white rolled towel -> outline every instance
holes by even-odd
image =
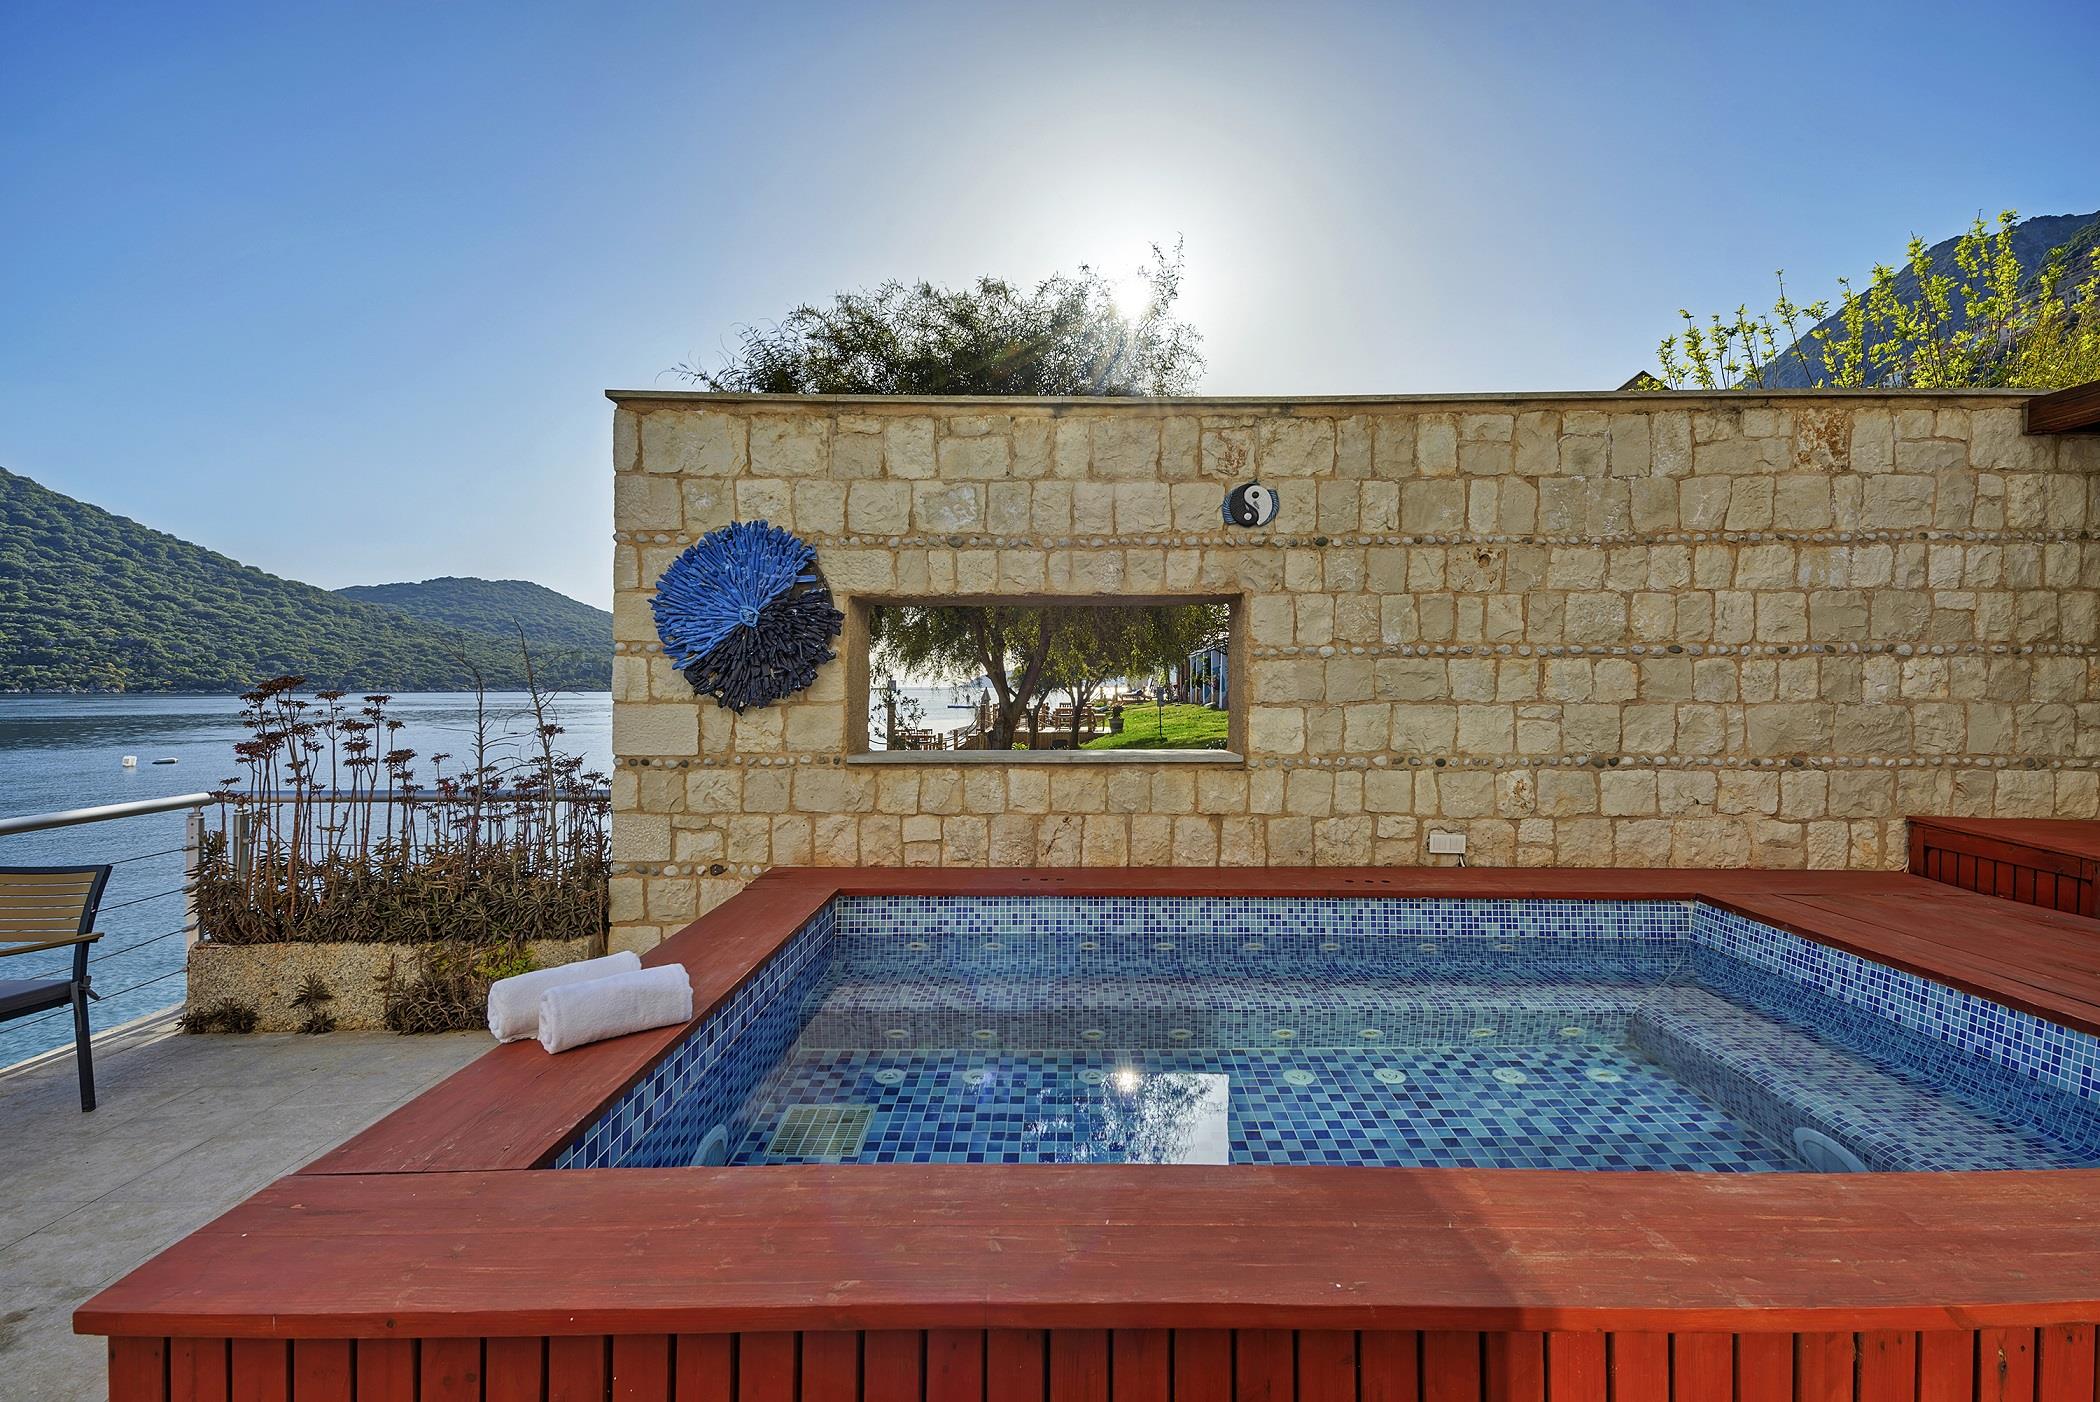
[[[570,983],[583,982],[641,969],[639,957],[629,949],[606,956],[571,963],[497,980],[491,985],[487,1005],[488,1028],[501,1043],[536,1037],[541,996],[548,988]]]
[[[683,965],[669,964],[580,983],[562,984],[543,992],[539,1010],[539,1042],[550,1054],[613,1037],[688,1021],[692,1017],[693,999],[691,980]]]

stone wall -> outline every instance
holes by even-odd
[[[1402,864],[1423,862],[1429,829],[1465,832],[1474,864],[1901,866],[1904,814],[2096,815],[2095,653],[2100,651],[2100,439],[2024,437],[2018,396],[1981,394],[1572,395],[1370,400],[976,401],[806,399],[634,393],[616,399],[615,922],[622,943],[651,944],[770,864]],[[1243,762],[996,766],[850,761],[847,660],[794,701],[739,717],[696,700],[655,644],[650,586],[681,548],[711,528],[754,517],[791,527],[811,542],[841,603],[872,597],[1238,595],[1245,649]],[[1222,489],[1255,473],[1282,492],[1275,526],[1251,533],[1221,524]]]

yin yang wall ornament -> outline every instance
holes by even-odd
[[[1224,499],[1222,514],[1227,524],[1249,528],[1256,528],[1268,525],[1275,519],[1280,506],[1277,491],[1258,482],[1249,482],[1230,489]]]

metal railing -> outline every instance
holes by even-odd
[[[154,934],[129,936],[121,942],[91,947],[89,963],[91,976],[96,967],[165,940],[183,936],[186,944],[194,943],[198,930],[192,889],[203,828],[203,809],[215,800],[213,794],[197,793],[0,819],[0,837],[19,836],[61,828],[118,821],[186,810],[182,844],[107,858],[117,876],[129,865],[181,854],[181,883],[139,893],[113,881],[111,891],[122,898],[104,901],[98,912],[97,926],[112,914],[178,895],[183,897],[182,923]],[[114,990],[96,989],[97,996],[114,1001],[185,973],[186,963]],[[68,1008],[0,1025],[0,1033],[15,1033],[48,1021],[72,1016]],[[43,865],[88,864],[84,862],[39,862]],[[5,851],[0,851],[0,865],[7,865]]]
[[[226,803],[225,824],[230,859],[244,873],[255,858],[258,821],[253,805],[304,801],[326,808],[353,803],[401,804],[414,808],[443,802],[439,795],[320,791],[297,795],[282,792],[238,795],[235,803],[224,794],[201,792],[0,819],[0,840],[86,825],[113,823],[178,812],[185,813],[180,845],[139,843],[150,850],[46,853],[22,862],[0,844],[0,865],[83,865],[105,861],[115,869],[96,922],[106,937],[90,949],[90,973],[111,974],[112,962],[182,936],[185,955],[171,968],[153,969],[151,954],[133,962],[132,978],[119,988],[94,990],[107,1004],[179,977],[187,972],[187,950],[202,937],[195,888],[208,808]],[[112,930],[155,913],[145,907],[181,896],[181,922],[167,929]],[[0,1040],[72,1014],[62,1009],[0,1024]],[[125,882],[126,868],[151,873],[159,869],[138,865],[180,856],[179,879],[171,869],[146,882]],[[607,799],[607,789],[555,796],[555,805]],[[494,797],[495,804],[547,803],[546,797],[528,798],[505,793]],[[0,976],[42,976],[42,970],[16,970],[0,964]],[[15,1059],[5,1050],[0,1050],[0,1067]],[[155,1009],[141,1006],[132,1015],[141,1017]],[[0,931],[0,950],[9,941]],[[124,911],[138,912],[127,921]]]
[[[0,818],[0,837],[186,809],[199,810],[216,800],[213,794],[200,792],[189,794],[9,818]]]

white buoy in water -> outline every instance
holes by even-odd
[[[134,769],[138,767],[138,758],[134,755],[124,755],[121,761],[121,767],[128,769]]]

